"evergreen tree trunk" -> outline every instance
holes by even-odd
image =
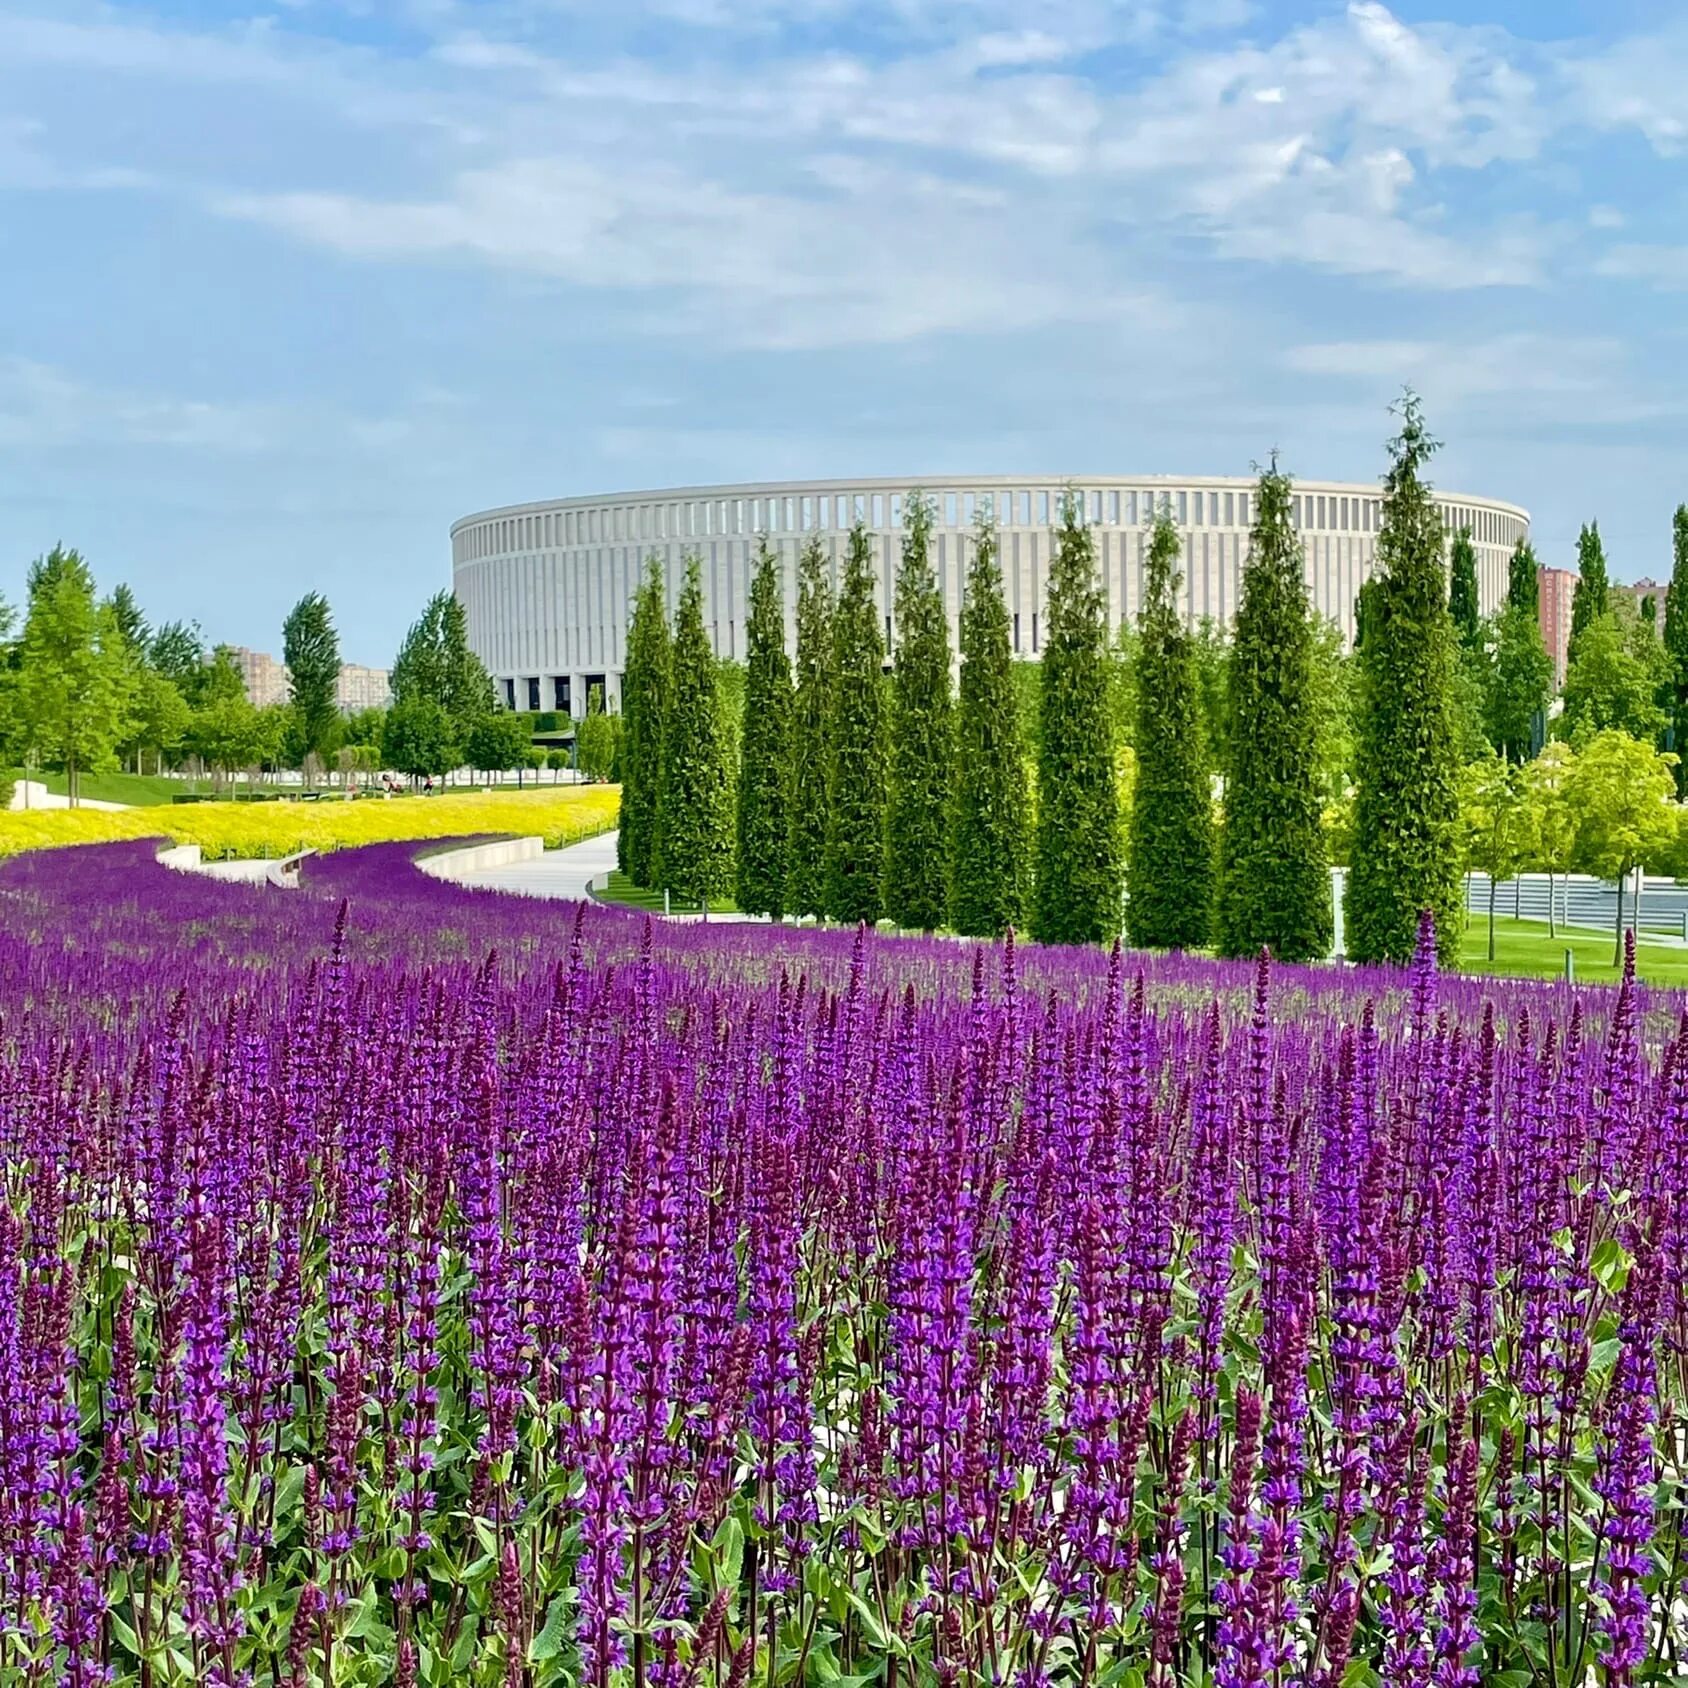
[[[1004,602],[995,523],[982,517],[968,574],[962,616],[949,912],[949,924],[963,935],[997,937],[1020,924],[1024,916],[1031,836],[1030,798],[1025,744],[1012,668],[1009,615]]]
[[[831,753],[829,732],[833,703],[833,596],[820,539],[812,537],[800,555],[796,634],[796,687],[791,733],[787,910],[798,916],[820,916],[826,912],[826,859],[830,822]]]
[[[887,764],[882,641],[874,596],[876,581],[871,538],[859,520],[850,532],[845,570],[833,623],[833,705],[828,726],[831,760],[826,868],[825,909],[831,919],[851,924],[877,922],[883,914]]]
[[[618,841],[618,867],[637,886],[657,885],[656,851],[672,661],[672,649],[666,614],[665,587],[660,563],[652,557],[636,597],[629,630],[622,688],[622,705],[625,722],[624,767]]]
[[[728,892],[732,876],[732,801],[717,692],[717,665],[703,622],[699,560],[688,557],[674,636],[671,695],[665,736],[656,856],[659,887],[703,904]]]
[[[747,619],[747,664],[738,788],[736,901],[742,910],[781,918],[785,912],[789,870],[790,820],[788,806],[791,786],[790,743],[792,701],[790,667],[787,657],[779,559],[764,536],[760,542]]]
[[[1119,933],[1122,883],[1121,836],[1105,606],[1097,571],[1093,538],[1071,493],[1063,499],[1048,578],[1045,642],[1040,669],[1036,875],[1032,919],[1033,937],[1047,943],[1099,943]]]
[[[1274,466],[1261,474],[1230,663],[1225,821],[1221,834],[1216,937],[1222,954],[1245,958],[1266,947],[1279,959],[1302,963],[1328,955],[1333,941],[1333,908],[1320,802],[1318,727],[1314,694],[1314,631],[1305,588],[1302,550],[1291,520],[1292,482]]]
[[[1130,832],[1128,929],[1133,945],[1169,949],[1199,949],[1211,938],[1214,864],[1211,787],[1202,740],[1202,718],[1190,638],[1177,611],[1181,541],[1169,513],[1156,518],[1150,542],[1144,605],[1139,621],[1137,764]]]
[[[1384,487],[1383,518],[1360,655],[1361,705],[1356,759],[1357,791],[1347,910],[1350,955],[1359,963],[1410,963],[1423,910],[1434,914],[1439,957],[1448,966],[1458,955],[1464,912],[1459,892],[1458,755],[1452,705],[1454,656],[1452,629],[1446,606],[1441,519],[1420,471],[1435,448],[1425,431],[1418,400],[1410,393],[1402,405],[1403,429],[1391,447],[1392,462]]]
[[[943,599],[929,556],[933,509],[923,494],[910,493],[905,508],[906,529],[895,595],[896,646],[891,690],[885,896],[887,914],[898,927],[930,932],[943,924],[949,889],[949,814],[954,751],[949,634]]]

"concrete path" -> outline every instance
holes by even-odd
[[[473,856],[477,851],[449,852],[427,858],[421,865],[433,875],[472,888],[493,889],[526,896],[577,901],[590,899],[593,882],[601,883],[616,866],[617,832],[611,831],[569,846],[500,865],[488,866],[455,863],[455,856]],[[754,917],[736,913],[709,915],[710,923],[742,923]],[[670,917],[678,920],[699,921],[701,916],[691,913]]]
[[[9,807],[12,811],[62,809],[69,808],[69,799],[66,795],[50,793],[41,781],[19,780],[15,783]],[[126,804],[82,798],[78,807],[96,811],[115,811],[129,808]]]

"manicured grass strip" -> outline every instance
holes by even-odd
[[[1550,938],[1545,923],[1501,918],[1496,921],[1496,958],[1492,964],[1487,958],[1487,918],[1473,916],[1467,923],[1459,964],[1465,972],[1531,977],[1563,977],[1565,950],[1572,950],[1577,982],[1616,982],[1621,970],[1612,967],[1613,935],[1580,928]],[[1645,983],[1688,988],[1688,948],[1642,943],[1637,947],[1637,974]]]
[[[597,900],[661,913],[664,909],[664,896],[661,890],[652,890],[636,885],[618,869],[611,872],[605,889],[595,893]],[[712,913],[736,913],[736,904],[730,899],[711,900],[709,907]],[[669,910],[674,913],[697,912],[696,903],[672,898]]]

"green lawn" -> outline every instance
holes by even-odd
[[[208,780],[196,788],[191,782],[164,776],[141,776],[119,772],[106,774],[84,774],[80,781],[80,795],[90,800],[140,806],[168,804],[175,795],[211,790]],[[50,793],[64,795],[67,791],[67,777],[61,772],[48,770],[34,773],[30,777],[44,785]]]
[[[638,887],[619,870],[615,870],[610,874],[606,888],[596,894],[599,900],[659,912],[663,910],[663,892]],[[736,904],[730,899],[711,900],[709,907],[711,913],[725,913],[736,912]],[[671,902],[671,911],[675,913],[695,912],[695,905],[676,899]]]
[[[1573,950],[1575,979],[1579,982],[1614,982],[1620,973],[1612,966],[1613,936],[1586,929],[1563,930],[1550,939],[1545,923],[1499,918],[1496,922],[1496,959],[1491,963],[1487,957],[1487,917],[1475,913],[1468,919],[1460,959],[1462,971],[1556,978],[1563,976],[1565,950]],[[1688,988],[1688,948],[1641,943],[1637,949],[1637,973],[1645,983]]]

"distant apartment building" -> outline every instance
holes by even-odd
[[[238,646],[233,648],[233,654],[239,667],[249,700],[256,707],[266,707],[288,701],[288,672],[285,665],[269,654]]]
[[[1562,687],[1566,678],[1573,595],[1577,577],[1574,571],[1543,566],[1538,568],[1538,613],[1543,640],[1553,661],[1555,686]]]
[[[287,702],[289,697],[289,675],[286,665],[270,654],[233,646],[233,654],[239,667],[249,700],[259,708]],[[387,706],[391,696],[389,671],[355,664],[342,664],[336,680],[336,705],[342,712],[349,713]]]
[[[1667,587],[1664,583],[1646,577],[1627,585],[1613,585],[1612,592],[1630,599],[1639,614],[1649,596],[1654,600],[1655,626],[1662,635],[1662,628]]]
[[[348,714],[374,708],[383,708],[391,701],[390,671],[354,664],[345,664],[340,668],[336,689],[336,701],[339,708]]]

